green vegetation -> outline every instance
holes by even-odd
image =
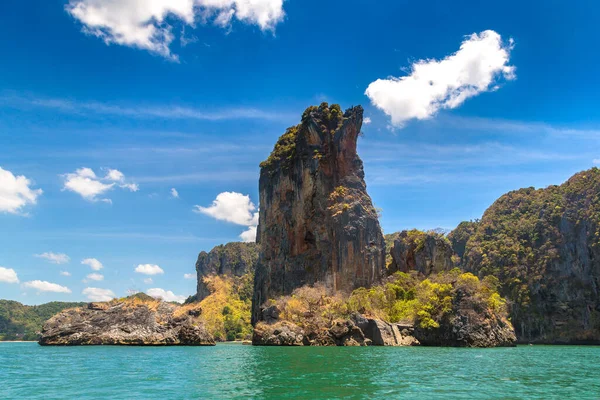
[[[457,256],[461,259],[464,255],[466,249],[466,245],[469,239],[473,236],[476,231],[479,224],[479,219],[474,221],[466,221],[462,222],[447,236],[450,241],[453,249]]]
[[[310,122],[315,123],[322,132],[326,132],[332,135],[343,125],[344,118],[344,114],[340,106],[337,104],[330,105],[325,102],[318,106],[310,106],[303,112],[301,124],[288,128],[285,133],[278,140],[272,152],[268,158],[260,164],[260,167],[271,171],[277,166],[287,168],[289,162],[296,156],[296,146],[299,135],[307,129]],[[323,155],[318,150],[314,150],[313,157],[317,159],[321,159]]]
[[[326,290],[324,286],[304,287],[296,290],[290,295],[271,302],[281,310],[281,317],[302,327],[314,326],[319,327],[326,326],[336,319],[349,317],[351,313],[358,312],[367,316],[390,322],[399,322],[415,324],[424,329],[438,329],[442,320],[455,312],[458,307],[467,307],[479,312],[489,312],[505,318],[507,314],[506,309],[506,302],[497,292],[498,280],[492,277],[487,277],[481,281],[472,274],[455,269],[449,272],[437,274],[424,278],[416,273],[407,274],[399,272],[389,277],[385,283],[371,288],[359,288],[352,293],[349,298],[343,298],[339,293],[333,294]]]
[[[576,320],[580,320],[583,309],[564,312],[570,307],[580,307],[574,303],[568,306],[566,299],[575,299],[577,292],[587,296],[594,291],[592,282],[588,283],[592,288],[583,289],[583,280],[593,281],[593,277],[579,279],[574,276],[563,282],[556,268],[563,268],[566,275],[575,261],[569,261],[571,257],[579,257],[580,262],[592,268],[593,257],[600,249],[600,170],[595,168],[577,174],[560,186],[553,186],[543,189],[526,188],[508,193],[497,200],[486,212],[479,223],[463,223],[449,236],[455,244],[456,251],[460,251],[463,243],[465,247],[462,267],[483,276],[492,274],[500,280],[500,293],[513,301],[512,314],[519,326],[524,323],[532,337],[554,328],[550,325],[551,315],[571,315]],[[590,298],[589,303],[597,302],[597,294],[596,299]],[[563,285],[573,285],[568,291]],[[566,329],[572,323],[565,323]],[[563,292],[558,292],[559,286]]]
[[[79,307],[87,303],[73,303],[53,302],[35,306],[27,306],[15,301],[0,300],[0,340],[38,340],[39,337],[38,332],[40,332],[45,321],[65,309]]]
[[[300,125],[291,127],[286,130],[286,133],[279,138],[272,152],[268,158],[260,164],[260,167],[268,169],[278,164],[283,161],[289,161],[293,158],[295,154],[297,137],[300,129]]]
[[[206,328],[214,337],[218,341],[228,341],[249,339],[252,334],[252,327],[250,323],[250,316],[253,288],[253,273],[248,273],[241,277],[237,277],[213,275],[204,278],[205,283],[207,284],[211,293],[209,296],[199,303]]]

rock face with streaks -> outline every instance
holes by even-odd
[[[416,230],[410,231],[403,231],[395,235],[392,248],[390,250],[392,261],[388,268],[388,273],[401,272],[408,272],[414,270],[426,276],[431,274],[450,270],[455,266],[452,258],[454,254],[452,246],[449,240],[443,235],[432,232],[424,232]]]
[[[363,108],[354,106],[343,113],[339,106],[324,103],[317,107],[310,107],[304,113],[300,124],[289,129],[279,140],[269,158],[261,164],[260,188],[260,214],[257,241],[261,249],[256,272],[252,316],[253,324],[261,320],[261,308],[267,300],[290,294],[296,288],[320,282],[337,291],[350,292],[357,287],[369,287],[381,279],[385,271],[385,245],[376,210],[366,190],[363,166],[356,149],[363,119]]]
[[[253,274],[255,270],[258,259],[258,246],[254,243],[241,243],[235,242],[217,246],[208,253],[204,251],[199,254],[196,264],[197,278],[197,293],[194,300],[199,302],[203,300],[211,294],[208,286],[203,278],[213,275],[241,277],[247,274]]]
[[[61,345],[65,346],[80,345],[99,345],[170,346],[177,345],[194,346],[215,345],[214,338],[204,329],[201,317],[201,309],[193,305],[179,306],[154,299],[144,295],[138,295],[122,300],[115,300],[105,303],[90,303],[85,307],[69,309],[57,314],[44,324],[39,345]]]

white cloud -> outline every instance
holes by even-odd
[[[151,278],[146,278],[143,280],[144,284],[151,284],[153,283],[153,279]]]
[[[245,242],[255,242],[256,240],[257,230],[257,226],[249,226],[248,229],[240,234],[240,238]]]
[[[106,179],[111,181],[120,182],[124,181],[125,177],[123,173],[121,171],[114,169],[108,169],[107,176],[106,174]]]
[[[38,197],[43,193],[41,189],[32,189],[30,180],[24,176],[16,176],[11,172],[0,167],[0,212],[15,214],[20,214],[23,207],[32,204],[36,204]]]
[[[82,290],[82,294],[86,295],[89,300],[93,301],[104,302],[109,301],[116,297],[114,293],[111,290],[98,288],[89,287]]]
[[[233,223],[238,225],[247,226],[256,225],[258,221],[258,213],[254,212],[257,208],[251,201],[249,196],[234,192],[224,192],[219,194],[210,207],[195,206],[194,211],[200,213],[210,216],[216,219]]]
[[[153,289],[148,289],[146,293],[150,296],[159,299],[169,302],[173,302],[184,303],[187,297],[183,296],[176,295],[171,291],[166,291],[160,288],[151,288]]]
[[[105,278],[104,277],[102,274],[94,273],[90,273],[92,274],[88,274],[85,281],[84,282],[89,280],[94,281],[101,281]]]
[[[87,200],[92,201],[104,200],[105,201],[109,199],[98,199],[98,196],[102,195],[112,189],[115,185],[114,183],[106,184],[100,181],[92,170],[88,168],[81,168],[72,173],[65,174],[65,181],[63,190],[68,190],[77,193]]]
[[[98,260],[94,258],[87,258],[83,260],[82,259],[81,264],[86,265],[88,265],[92,270],[97,271],[101,270],[103,268],[103,264]]]
[[[151,276],[160,274],[164,274],[164,271],[160,266],[151,264],[140,264],[135,268],[135,272],[138,273]]]
[[[256,211],[257,208],[251,200],[249,196],[234,192],[224,192],[219,194],[210,207],[204,207],[197,205],[194,208],[194,212],[207,215],[219,220],[230,222],[238,225],[247,226],[247,230],[240,234],[240,238],[246,242],[251,242],[255,241],[259,216],[259,212]]]
[[[132,192],[136,192],[139,191],[139,185],[137,184],[132,183],[128,184],[124,184],[119,186],[122,188],[127,189]]]
[[[70,262],[70,257],[65,254],[61,253],[45,252],[45,253],[34,255],[36,257],[40,258],[45,259],[51,263],[56,264],[65,264]]]
[[[71,275],[71,273],[67,271],[60,271],[60,275],[63,276],[70,277]]]
[[[363,124],[368,125],[372,123],[372,121],[370,117],[365,117],[363,120]]]
[[[248,24],[258,25],[262,31],[272,30],[284,19],[283,0],[119,0],[70,0],[65,10],[84,25],[83,31],[102,39],[107,45],[111,43],[143,49],[175,61],[179,58],[171,52],[170,46],[175,38],[172,27],[166,18],[176,19],[185,25],[195,26],[196,19],[203,23],[212,21],[215,25],[227,27],[234,18]]]
[[[37,280],[33,280],[35,281],[24,282],[23,287],[37,290],[39,292],[44,292],[65,293],[71,293],[71,290],[69,288],[53,283],[45,281]]]
[[[170,192],[171,193],[171,197],[174,198],[179,198],[179,194],[177,190],[174,188],[172,188]]]
[[[196,279],[196,274],[184,274],[184,279]]]
[[[19,283],[19,280],[17,274],[14,269],[4,268],[5,267],[0,267],[0,282],[5,283]]]
[[[512,38],[507,44],[503,43],[501,36],[493,30],[487,30],[467,37],[457,52],[440,60],[421,60],[413,64],[410,75],[397,78],[380,79],[370,84],[365,93],[370,99],[372,104],[390,116],[392,125],[401,128],[410,119],[428,119],[442,109],[453,109],[459,106],[467,99],[483,92],[497,89],[498,78],[515,79],[515,67],[508,65],[513,44]]]
[[[63,189],[74,192],[80,195],[85,199],[93,202],[100,201],[112,203],[111,199],[99,198],[117,186],[135,192],[139,191],[139,186],[134,183],[125,183],[125,176],[121,171],[113,169],[108,169],[107,175],[103,178],[98,177],[92,169],[84,167],[76,170],[74,173],[68,173],[63,175],[65,181]]]

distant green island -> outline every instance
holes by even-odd
[[[66,309],[84,306],[87,303],[77,302],[52,302],[40,305],[28,306],[16,301],[4,300],[0,300],[0,341],[37,341],[44,322],[54,315]]]

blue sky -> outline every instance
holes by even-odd
[[[179,298],[195,292],[194,265],[198,252],[234,240],[251,226],[258,201],[258,166],[287,127],[297,123],[305,107],[325,101],[348,107],[361,103],[371,123],[365,125],[358,152],[364,161],[369,193],[382,212],[382,226],[387,233],[409,228],[454,228],[460,221],[476,218],[501,194],[520,187],[556,185],[599,160],[598,142],[600,138],[598,52],[600,35],[594,22],[600,7],[590,0],[569,4],[559,1],[502,2],[502,6],[478,1],[348,1],[278,0],[218,0],[210,11],[204,7],[208,0],[149,0],[135,10],[131,1],[97,0],[41,0],[26,2],[1,2],[0,7],[0,40],[0,185],[0,297],[33,304],[54,300],[73,301],[126,295],[128,290],[142,290]],[[435,67],[435,85],[444,95],[432,103],[418,84],[412,92],[406,82],[420,83],[414,64]],[[364,94],[377,79],[384,80],[381,93],[371,98]],[[154,16],[152,22],[138,20],[145,15]],[[444,91],[457,83],[459,91]],[[147,35],[150,24],[155,35]],[[491,30],[498,40],[484,32]]]

